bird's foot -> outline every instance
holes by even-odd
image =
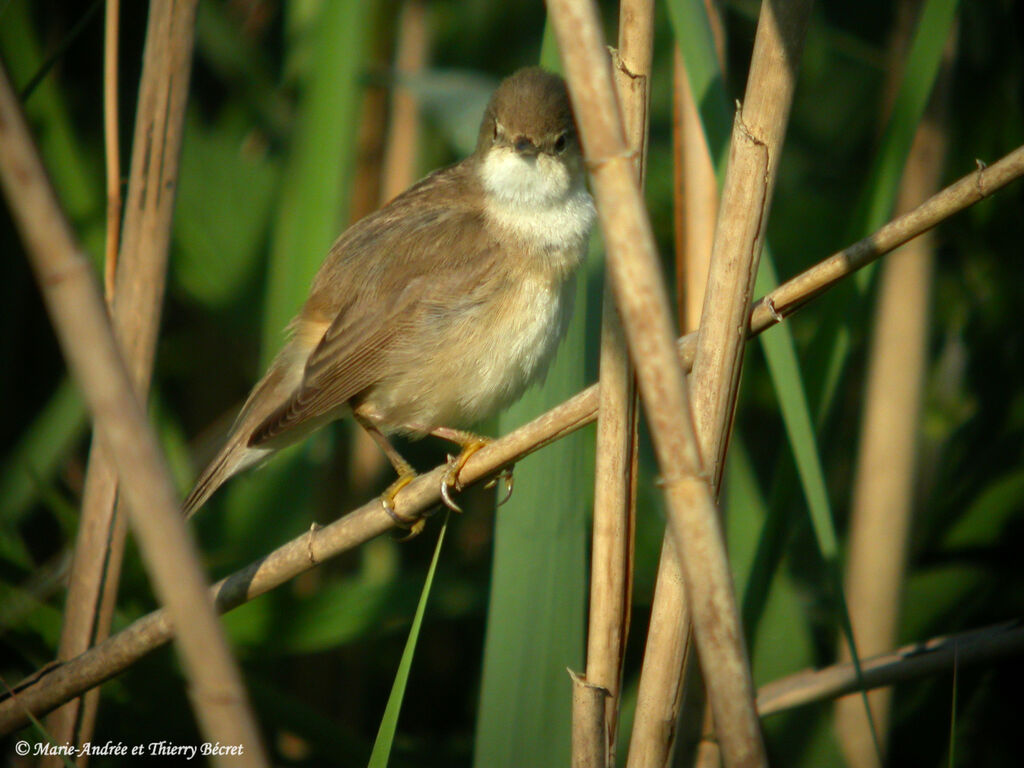
[[[395,498],[400,490],[417,477],[416,471],[411,471],[403,473],[383,492],[380,498],[382,506],[386,514],[401,528],[410,532],[406,535],[401,537],[398,541],[406,541],[416,537],[421,533],[426,523],[425,518],[410,519],[398,514],[395,508]]]
[[[490,439],[474,435],[466,441],[461,443],[462,449],[458,456],[448,456],[448,469],[441,482],[441,496],[443,501],[451,510],[462,513],[462,509],[451,499],[451,489],[459,493],[463,488],[459,475],[469,458],[476,452],[490,443]]]

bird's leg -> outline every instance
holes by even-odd
[[[450,489],[461,491],[463,487],[459,478],[459,474],[470,457],[476,452],[490,443],[491,439],[465,431],[442,427],[431,429],[430,434],[460,445],[462,450],[457,457],[449,456],[448,469],[441,483],[441,495],[444,502],[449,508],[457,512],[463,511],[451,498]],[[505,496],[497,505],[501,506],[511,497],[513,476],[511,468],[506,467],[484,487],[492,487],[500,477],[505,482]]]
[[[415,469],[403,458],[386,437],[372,421],[364,416],[354,412],[354,417],[357,422],[370,436],[377,444],[389,460],[399,476],[381,495],[381,501],[383,509],[397,525],[410,531],[406,539],[415,537],[422,531],[425,525],[425,518],[411,520],[397,514],[394,501],[398,492],[418,476]]]

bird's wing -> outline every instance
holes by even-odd
[[[389,351],[425,313],[435,314],[448,298],[474,292],[490,259],[478,257],[489,250],[478,214],[456,208],[424,207],[412,216],[391,204],[363,228],[358,223],[336,243],[328,260],[336,260],[335,268],[322,268],[306,308],[331,305],[330,325],[306,362],[301,383],[290,399],[268,417],[250,435],[249,446],[264,443],[288,431],[329,414],[384,377]],[[476,253],[477,259],[469,260],[463,255]]]

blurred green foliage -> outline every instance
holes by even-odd
[[[371,161],[357,138],[368,91],[388,88],[398,4],[299,0],[202,0],[152,411],[182,487],[212,450],[276,344],[331,239],[349,219],[355,167]],[[901,637],[905,642],[1012,618],[1024,612],[1024,575],[1017,563],[1024,527],[1024,345],[1013,297],[1024,282],[1020,243],[1024,186],[1019,183],[940,227],[914,520]],[[498,543],[489,494],[469,494],[470,513],[452,520],[426,612],[391,758],[391,765],[471,765],[476,747],[505,727],[515,737],[534,732],[538,718],[569,709],[569,678],[518,649],[581,643],[592,430],[529,460],[567,481],[557,489],[523,461],[514,506],[498,511]],[[428,534],[405,545],[384,538],[335,559],[225,618],[276,765],[361,765],[369,758],[435,541]],[[5,408],[0,415],[0,677],[16,682],[52,658],[59,629],[66,567],[88,444],[86,413],[66,373],[7,209],[0,206],[0,355]],[[928,72],[909,69],[902,104],[887,133],[883,108],[894,13],[889,2],[821,0],[812,18],[769,228],[775,270],[784,280],[886,219]],[[840,630],[832,583],[812,531],[776,391],[787,386],[765,361],[772,351],[750,346],[726,487],[730,541],[758,683],[834,660]],[[12,0],[0,4],[0,59],[22,89],[55,51],[66,48],[24,103],[51,175],[86,248],[99,259],[103,239],[102,14],[69,35],[93,4],[84,0]],[[469,152],[483,102],[499,77],[538,60],[545,17],[540,2],[428,2],[431,68],[408,82],[424,104],[419,174]],[[217,577],[364,500],[349,482],[349,426],[341,423],[225,488],[196,522],[211,573]],[[811,423],[793,447],[813,452],[842,555],[862,403],[864,355],[873,298],[865,277],[860,298],[849,287],[817,299],[786,324]],[[952,180],[1024,143],[1024,46],[1020,0],[959,4],[945,179]],[[952,674],[897,686],[888,761],[895,765],[1016,766],[1020,741],[1014,721],[1024,664],[1004,661],[959,670],[954,755],[948,757]],[[95,740],[196,742],[195,729],[172,653],[163,648],[105,687]],[[671,271],[671,64],[674,27],[690,61],[713,52],[706,25],[677,23],[700,3],[682,1],[658,6],[648,196],[654,228]],[[635,602],[625,688],[635,687],[664,521],[650,451],[642,455]],[[567,367],[500,422],[505,431],[592,379],[600,285],[595,278],[581,283],[577,333],[558,356]],[[839,766],[828,705],[769,718],[769,748],[776,765]],[[701,106],[710,139],[729,128],[722,110],[743,92],[758,4],[739,0],[725,4],[728,64]],[[145,21],[144,3],[122,7],[121,147],[127,162]],[[116,624],[121,626],[155,606],[142,566],[129,549]],[[443,461],[444,447],[429,440],[405,448],[422,469]],[[500,676],[522,675],[520,700],[496,699]],[[490,600],[499,582],[516,587],[523,591],[517,609]],[[564,742],[537,742],[533,751],[563,765]],[[615,7],[604,3],[609,39],[614,39]],[[531,539],[534,561],[518,549],[517,537]],[[696,76],[710,86],[717,76],[707,68]]]

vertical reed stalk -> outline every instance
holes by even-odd
[[[614,766],[622,667],[630,618],[635,514],[635,498],[638,401],[621,322],[610,290],[610,279],[607,275],[602,312],[600,367],[601,390],[596,443],[595,487],[586,683],[605,688],[603,742],[609,746],[604,763]],[[619,48],[617,52],[615,74],[626,139],[635,159],[635,177],[642,186],[646,154],[651,66],[653,51],[654,6],[652,0],[624,0],[620,7]]]
[[[119,141],[118,95],[118,55],[120,0],[107,0],[106,7],[104,39],[104,89],[103,93],[105,153],[107,166],[106,179],[107,194],[106,245],[104,280],[104,295],[110,310],[113,306],[121,216],[121,171]]]
[[[388,202],[416,181],[420,124],[418,99],[406,80],[418,76],[427,64],[429,53],[429,28],[427,22],[427,8],[422,0],[404,0],[399,17],[389,120],[382,171],[382,185],[381,202]]]
[[[845,583],[847,604],[859,654],[868,657],[895,646],[913,509],[920,408],[927,355],[929,309],[935,245],[934,233],[929,232],[898,250],[882,265],[864,393],[864,413],[854,482]],[[951,41],[925,117],[918,129],[906,163],[896,205],[897,215],[912,210],[938,190],[946,147],[945,104],[954,45]],[[880,765],[861,696],[850,696],[836,702],[837,738],[851,768],[869,768]],[[879,689],[867,696],[884,755],[891,689]],[[840,662],[850,661],[849,645],[841,644]]]
[[[684,333],[698,329],[703,303],[718,207],[718,187],[711,157],[679,46],[674,51],[673,127],[674,139],[674,195],[677,274],[677,296],[680,328]]]
[[[700,461],[683,373],[674,350],[671,314],[653,240],[615,100],[610,63],[603,46],[596,10],[592,3],[564,1],[548,3],[561,49],[597,199],[615,294],[640,384],[670,512],[670,524],[681,558],[694,618],[696,636],[717,722],[729,724],[719,735],[728,766],[764,765],[767,759],[753,702],[753,690],[716,508],[708,485],[700,476]]]
[[[674,204],[678,319],[681,330],[690,331],[698,327],[713,238],[718,199],[718,187],[706,139],[678,45],[674,52],[673,77]],[[630,767],[666,765],[671,758],[684,690],[697,695],[688,697],[688,702],[704,702],[703,691],[688,689],[683,675],[648,675],[641,676],[637,705],[628,758]],[[671,537],[666,536],[663,543],[645,653],[654,665],[667,669],[683,669],[692,646],[689,630],[689,612],[677,554]],[[709,2],[708,11],[714,20],[720,20]],[[690,675],[691,681],[700,683],[696,675]]]

